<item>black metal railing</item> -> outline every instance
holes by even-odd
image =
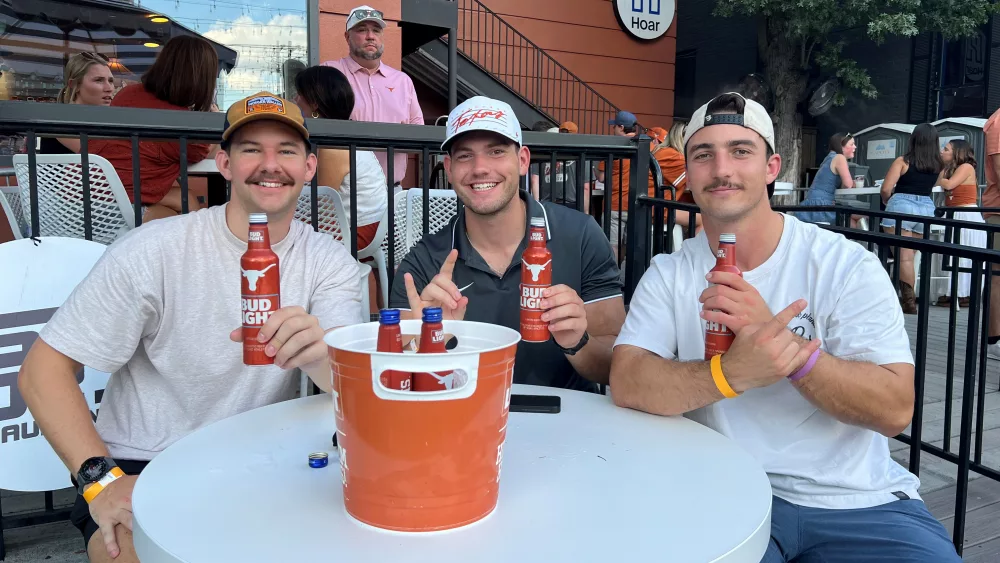
[[[774,207],[778,211],[832,211],[836,213],[836,224],[823,227],[865,246],[875,253],[897,287],[899,283],[898,257],[902,248],[921,253],[915,347],[915,406],[909,432],[895,438],[909,447],[907,469],[919,477],[921,452],[955,464],[956,473],[953,532],[953,541],[960,555],[964,549],[968,489],[970,472],[1000,482],[1000,468],[984,462],[985,397],[988,393],[1000,391],[987,389],[987,340],[992,307],[990,289],[995,273],[991,265],[1000,263],[1000,251],[994,249],[993,235],[1000,232],[1000,226],[951,219],[947,216],[955,211],[967,211],[972,208],[945,210],[944,217],[929,217],[872,211],[840,206],[804,207]],[[924,401],[928,374],[929,330],[931,311],[932,266],[935,259],[941,259],[941,269],[950,275],[948,326],[943,428],[940,437],[924,434]],[[699,214],[698,206],[638,195],[633,200],[628,236],[629,252],[627,267],[642,275],[654,255],[672,250],[670,232],[675,211]],[[847,228],[852,214],[866,216],[871,221],[882,218],[895,220],[895,233]],[[961,273],[971,275],[971,287],[966,306],[967,318],[964,322],[959,319],[958,278]],[[962,230],[979,230],[987,233],[987,249],[957,244]],[[924,232],[922,238],[899,236],[903,220],[921,223]],[[960,415],[957,450],[954,446],[952,421],[956,400]],[[958,355],[957,336],[964,331],[966,344],[963,356]],[[962,396],[955,398],[955,384],[960,385]],[[642,232],[653,232],[652,238],[638,236]],[[628,283],[637,283],[638,276],[631,276]],[[941,240],[932,240],[932,229]],[[692,219],[689,237],[694,235]]]
[[[457,46],[471,61],[496,78],[545,115],[557,126],[564,121],[572,121],[578,125],[581,133],[604,134],[611,132],[607,122],[620,108],[594,89],[502,18],[478,0],[459,0],[458,36]]]

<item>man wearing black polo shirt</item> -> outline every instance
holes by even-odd
[[[514,382],[590,391],[608,381],[612,346],[625,318],[621,281],[607,238],[589,215],[549,202],[539,203],[519,187],[521,177],[527,173],[531,154],[522,144],[521,132],[512,109],[506,103],[483,97],[473,97],[451,111],[447,124],[444,168],[465,209],[448,226],[423,238],[403,259],[392,287],[389,306],[407,310],[406,318],[419,318],[422,307],[442,307],[446,318],[492,323],[519,329],[521,254],[526,247],[529,217],[545,219],[549,249],[553,254],[552,286],[544,295],[542,305],[553,337],[546,343],[519,343],[516,357]]]

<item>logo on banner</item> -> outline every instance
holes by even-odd
[[[672,22],[675,10],[675,0],[614,0],[616,18],[623,29],[635,38],[642,40],[652,40],[663,36],[669,28]]]

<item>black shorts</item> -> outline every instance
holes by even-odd
[[[88,504],[82,495],[78,494],[73,508],[70,515],[70,520],[83,534],[85,550],[88,547],[91,536],[99,530],[99,526],[91,517]],[[146,466],[150,462],[146,461],[125,460],[115,459],[115,461],[125,474],[130,475],[138,475]],[[74,478],[74,486],[76,485]]]

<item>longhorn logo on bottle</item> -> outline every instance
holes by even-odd
[[[249,223],[248,248],[241,258],[241,309],[243,348],[243,360],[246,365],[273,365],[274,358],[266,355],[265,350],[267,343],[258,341],[258,333],[273,313],[280,308],[279,259],[270,247],[267,218],[265,213],[250,214]]]
[[[544,310],[541,305],[544,290],[552,286],[552,255],[546,244],[546,225],[544,218],[531,218],[528,245],[522,255],[522,277],[520,287],[520,330],[523,342],[547,342],[550,338],[548,323],[541,319]]]
[[[725,353],[729,349],[735,338],[733,331],[723,324],[706,320],[705,343],[705,359],[709,360],[716,355]],[[720,241],[716,254],[717,262],[710,272],[729,272],[742,276],[742,273],[736,265],[736,234],[725,233],[720,235]]]

